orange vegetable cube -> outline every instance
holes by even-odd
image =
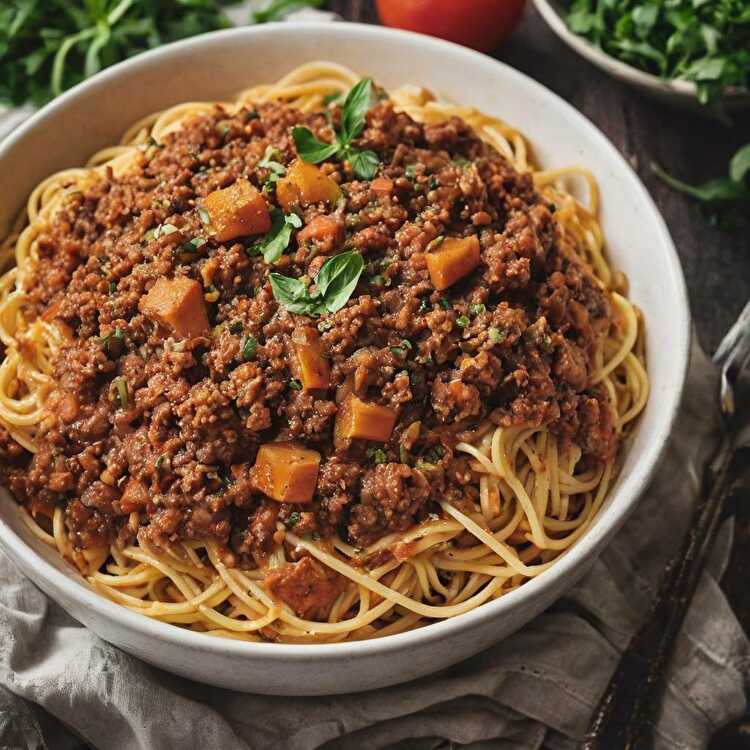
[[[444,290],[473,271],[480,264],[480,247],[478,238],[474,236],[463,238],[447,238],[435,248],[427,253],[426,260],[429,273],[433,284],[437,290]]]
[[[199,337],[208,333],[209,327],[201,283],[183,276],[179,276],[173,279],[159,278],[139,304],[140,311],[146,316],[160,323],[171,330],[178,339]]]
[[[342,221],[338,217],[327,215],[321,215],[314,218],[303,228],[299,231],[297,236],[299,242],[305,242],[309,240],[313,240],[322,243],[328,241],[333,249],[343,242],[344,236],[344,226]]]
[[[293,162],[288,171],[286,177],[278,181],[276,189],[276,195],[280,205],[286,211],[296,204],[305,206],[321,202],[335,203],[341,195],[340,187],[332,178],[326,175],[316,166],[298,159]]]
[[[321,457],[317,451],[307,449],[292,442],[276,442],[261,445],[250,475],[252,485],[258,490],[274,500],[291,503],[305,503],[311,501],[315,490]]]
[[[335,423],[335,437],[340,445],[351,439],[357,438],[381,442],[385,442],[389,440],[398,415],[391,408],[363,401],[351,393],[339,408]]]
[[[228,188],[212,192],[203,201],[203,205],[208,212],[215,231],[214,239],[223,242],[242,236],[264,234],[271,229],[271,219],[267,204],[259,191],[245,179],[240,179]]]
[[[370,187],[374,192],[380,195],[390,195],[394,188],[394,184],[391,179],[383,177],[378,177],[371,182]]]
[[[327,389],[329,385],[330,373],[329,363],[324,354],[324,350],[317,331],[311,327],[305,327],[300,329],[296,329],[292,335],[292,341],[295,357],[293,368],[304,389]]]

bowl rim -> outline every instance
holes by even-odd
[[[605,71],[631,84],[662,92],[668,92],[698,102],[696,84],[692,81],[676,78],[663,78],[638,68],[615,57],[599,48],[584,37],[572,31],[567,25],[557,8],[558,3],[547,0],[533,0],[535,7],[556,35],[572,49]],[[732,85],[721,94],[721,99],[726,101],[750,99],[750,91]]]
[[[654,218],[658,236],[666,257],[668,276],[676,295],[673,384],[665,398],[670,399],[665,415],[644,447],[638,465],[617,490],[618,501],[599,514],[597,523],[554,566],[517,589],[461,615],[428,623],[423,627],[375,639],[328,644],[259,643],[212,637],[144,616],[110,600],[51,564],[12,529],[0,514],[0,543],[24,569],[34,570],[35,576],[91,614],[112,622],[136,636],[164,640],[184,648],[226,656],[249,657],[262,661],[289,659],[299,662],[334,661],[398,652],[470,630],[527,600],[537,599],[567,576],[573,578],[586,561],[600,553],[608,537],[620,528],[646,488],[665,449],[677,415],[686,378],[690,347],[689,305],[686,286],[677,252],[664,220],[646,188],[623,156],[597,127],[561,97],[533,79],[505,63],[456,44],[407,31],[354,23],[306,22],[301,24],[277,23],[215,31],[165,45],[116,64],[81,83],[50,102],[0,142],[0,164],[27,133],[53,121],[58,112],[74,104],[82,93],[115,84],[123,71],[147,68],[152,62],[203,43],[206,39],[252,38],[256,36],[284,36],[301,33],[331,36],[338,40],[367,40],[385,36],[402,39],[413,46],[438,50],[450,47],[453,54],[466,60],[467,66],[495,66],[520,87],[555,100],[558,106],[565,109],[578,130],[585,133],[587,139],[607,151],[618,164],[627,189],[636,193]]]

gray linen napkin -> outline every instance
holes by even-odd
[[[565,750],[576,746],[625,645],[648,611],[660,575],[686,529],[699,484],[700,467],[711,452],[716,439],[715,370],[695,342],[683,409],[654,481],[633,516],[580,584],[568,595],[519,632],[494,647],[451,669],[407,684],[362,694],[317,698],[291,698],[248,695],[199,685],[157,670],[103,642],[49,600],[0,554],[0,746],[28,750],[71,748],[72,739],[66,729],[51,739],[50,715],[60,720],[99,750],[198,748],[294,750],[366,750],[398,746],[427,750],[449,747],[450,742],[478,750],[488,748]],[[718,584],[731,544],[731,527],[725,526],[681,634],[670,670],[668,690],[658,725],[657,748],[691,750],[705,747],[716,728],[743,714],[750,647]]]

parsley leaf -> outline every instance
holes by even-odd
[[[0,101],[14,105],[30,100],[37,104],[42,104],[96,72],[130,56],[175,40],[230,26],[230,22],[221,9],[226,0],[181,0],[178,13],[170,0],[67,0],[63,2],[41,2],[37,0],[10,0],[0,4]]]
[[[746,0],[625,0],[564,0],[565,20],[572,31],[585,37],[605,52],[633,66],[668,79],[681,79],[695,82],[700,102],[712,104],[727,87],[750,89],[750,10]]]

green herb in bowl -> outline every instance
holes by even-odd
[[[565,19],[571,31],[585,37],[606,53],[628,64],[665,79],[677,79],[694,82],[699,100],[703,103],[713,101],[729,88],[750,89],[750,4],[745,0],[569,0],[562,4],[566,7]]]

